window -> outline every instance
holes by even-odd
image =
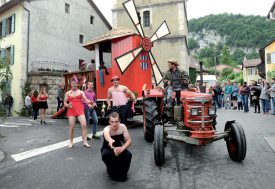
[[[1,63],[4,63],[2,62],[12,65],[14,64],[14,46],[11,46],[5,49],[1,49],[0,53],[1,59]]]
[[[0,36],[1,38],[6,36],[7,35],[8,35],[15,32],[15,14],[13,14],[13,15],[1,21],[0,26],[0,34],[1,34]]]
[[[69,15],[70,11],[70,4],[65,3],[65,13],[68,13]]]
[[[79,43],[83,44],[84,40],[84,36],[83,35],[79,35]]]
[[[255,70],[255,68],[249,68],[248,71],[248,75],[256,75]]]
[[[148,54],[144,53],[141,53],[140,56],[140,68],[145,71],[148,69]]]
[[[93,24],[94,20],[94,17],[92,16],[90,16],[90,24]]]
[[[150,27],[150,11],[144,11],[143,14],[143,26],[146,27]]]
[[[8,17],[10,18],[7,18],[7,22],[6,33],[7,35],[11,33],[12,31],[12,17]]]
[[[271,63],[274,64],[275,64],[275,52],[273,53],[271,53]]]

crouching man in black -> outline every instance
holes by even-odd
[[[106,165],[107,169],[107,171],[111,179],[116,181],[120,181],[122,182],[127,180],[127,173],[130,167],[130,166],[132,155],[127,149],[130,146],[131,142],[131,138],[126,126],[125,125],[120,123],[120,121],[119,114],[116,112],[112,112],[109,117],[109,124],[111,124],[104,128],[103,132],[104,140],[101,150],[102,159]]]

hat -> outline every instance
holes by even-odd
[[[116,79],[119,80],[120,80],[119,76],[118,75],[114,75],[111,80],[111,82]]]
[[[179,66],[178,62],[174,59],[172,58],[168,60],[168,63],[171,63],[177,66]]]

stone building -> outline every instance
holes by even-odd
[[[20,110],[24,105],[24,98],[21,94],[27,80],[32,82],[32,88],[38,90],[44,85],[49,91],[51,104],[49,112],[53,112],[51,107],[56,106],[55,101],[56,97],[55,92],[58,83],[62,82],[62,72],[78,70],[80,61],[90,62],[94,57],[93,53],[82,47],[86,40],[93,38],[111,29],[111,26],[96,6],[92,0],[1,0],[0,9],[0,16],[1,58],[5,57],[10,65],[13,75],[12,81],[8,82],[9,90],[14,98],[13,113]]]
[[[168,68],[167,64],[167,60],[172,57],[178,61],[180,65],[180,67],[188,72],[190,59],[187,44],[188,29],[187,27],[186,4],[186,0],[135,0],[136,7],[138,12],[140,13],[141,21],[145,35],[151,37],[152,35],[158,28],[163,21],[166,20],[171,34],[162,39],[155,42],[152,51],[159,66],[162,72],[166,71]],[[124,8],[122,4],[126,0],[114,0],[112,12],[113,12],[113,29],[122,26],[131,29],[136,30],[130,18]]]

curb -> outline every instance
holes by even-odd
[[[5,157],[4,153],[0,150],[0,163]]]

